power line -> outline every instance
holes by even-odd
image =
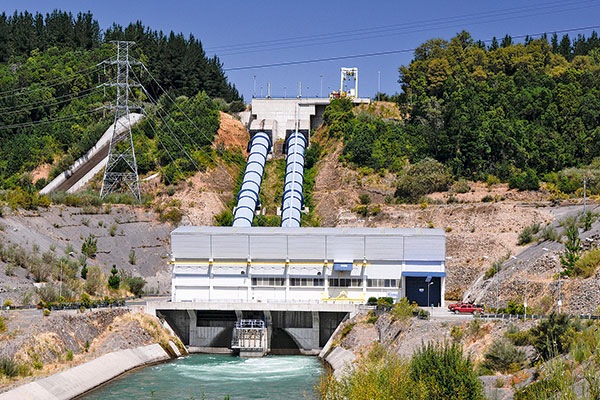
[[[89,75],[94,73],[100,70],[102,68],[98,68],[94,70],[83,74],[79,73],[70,75],[68,76],[72,76],[72,78],[63,80],[58,82],[51,85],[43,85],[35,88],[31,88],[31,86],[23,87],[16,89],[0,93],[0,96],[4,93],[9,93],[13,92],[20,91],[19,93],[14,93],[10,95],[1,96],[0,99],[6,99],[15,97],[20,96],[26,94],[32,93],[46,89],[51,89],[49,88],[55,87],[70,81],[77,77],[81,77]],[[27,90],[21,91],[26,88],[30,88]],[[51,80],[47,82],[51,82]]]
[[[428,32],[434,29],[457,28],[468,26],[486,24],[510,20],[517,18],[531,17],[533,15],[538,16],[567,11],[571,11],[590,8],[588,6],[584,6],[545,12],[540,12],[536,11],[534,14],[522,15],[516,17],[512,16],[500,18],[483,19],[479,18],[472,22],[455,22],[425,26],[413,29],[405,29],[390,33],[384,33],[355,36],[350,35],[341,39],[331,40],[321,39],[321,41],[303,43],[291,46],[283,46],[267,48],[263,50],[242,50],[235,52],[218,54],[221,57],[231,56],[235,55],[267,51],[286,50],[297,48],[321,46],[328,44],[347,42],[355,42],[361,40],[366,40],[385,37],[404,35],[421,32]],[[593,6],[600,6],[600,4],[596,4]]]
[[[339,56],[304,60],[279,62],[277,63],[263,64],[248,66],[225,68],[224,71],[234,71],[256,69],[296,65],[316,63],[349,59],[363,58],[388,55],[405,53],[409,52],[413,52],[418,48],[408,48],[410,49],[405,49],[366,53],[351,55]],[[592,25],[592,26],[550,31],[552,33],[562,33],[600,28],[600,25]],[[545,35],[547,32],[542,33],[528,34],[510,36],[514,39],[529,37]],[[492,42],[494,39],[481,40],[485,43]]]
[[[0,126],[0,129],[14,129],[43,124],[51,123],[56,122],[60,122],[76,118],[83,116],[88,115],[101,111],[100,109],[93,110],[76,114],[66,117],[61,117],[45,120],[36,121],[16,124]]]
[[[86,92],[88,93],[82,94],[78,96],[70,97],[64,100],[52,103],[44,104],[34,107],[29,107],[29,104],[25,107],[10,111],[4,111],[4,109],[1,109],[0,112],[4,114],[10,114],[30,111],[43,108],[61,104],[65,103],[82,98],[87,97],[91,93],[92,93],[96,90],[100,90],[97,88],[92,88],[81,92]],[[39,104],[43,102],[32,103],[35,104]],[[66,97],[65,95],[60,97]]]
[[[437,22],[447,22],[453,20],[458,20],[477,17],[480,18],[490,15],[494,16],[504,13],[516,13],[542,10],[547,8],[562,7],[572,4],[581,3],[578,1],[553,1],[540,4],[534,4],[526,6],[507,9],[499,9],[474,13],[414,21],[396,24],[371,27],[367,28],[347,30],[327,33],[308,35],[263,41],[249,42],[238,44],[225,45],[210,47],[205,50],[208,52],[233,50],[240,48],[245,49],[249,48],[269,46],[283,43],[288,44],[292,44],[296,42],[313,41],[320,38],[330,39],[334,37],[346,37],[349,35],[362,35],[366,32],[374,33],[413,26],[421,27],[425,24],[429,24]]]

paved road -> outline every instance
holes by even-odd
[[[430,312],[430,319],[435,320],[450,320],[454,321],[461,320],[473,320],[473,314],[456,314],[449,311],[447,307],[427,307],[423,308]]]

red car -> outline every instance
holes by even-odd
[[[484,310],[482,306],[468,303],[465,303],[453,309],[454,313],[472,313],[476,312],[483,313]]]
[[[449,305],[448,308],[450,311],[454,311],[454,309],[459,307],[463,305],[472,305],[472,303],[468,302],[464,302],[460,301],[462,302],[454,303]]]

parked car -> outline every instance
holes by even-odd
[[[466,304],[467,305],[473,304],[469,302],[464,302],[460,301],[462,302],[455,303],[448,305],[448,309],[451,311],[454,311],[454,309]]]
[[[469,303],[466,303],[454,308],[452,311],[455,313],[474,313],[476,312],[483,313],[484,309],[483,306]]]

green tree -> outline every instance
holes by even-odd
[[[565,229],[566,238],[565,245],[565,250],[560,256],[560,262],[563,268],[562,274],[569,276],[573,274],[574,267],[579,259],[581,250],[580,243],[579,232],[576,223],[573,223],[566,226]]]
[[[108,285],[111,289],[115,289],[115,290],[119,289],[120,283],[120,277],[116,274],[118,274],[118,270],[116,269],[116,265],[113,264],[113,266],[111,270],[111,275],[108,279]]]

